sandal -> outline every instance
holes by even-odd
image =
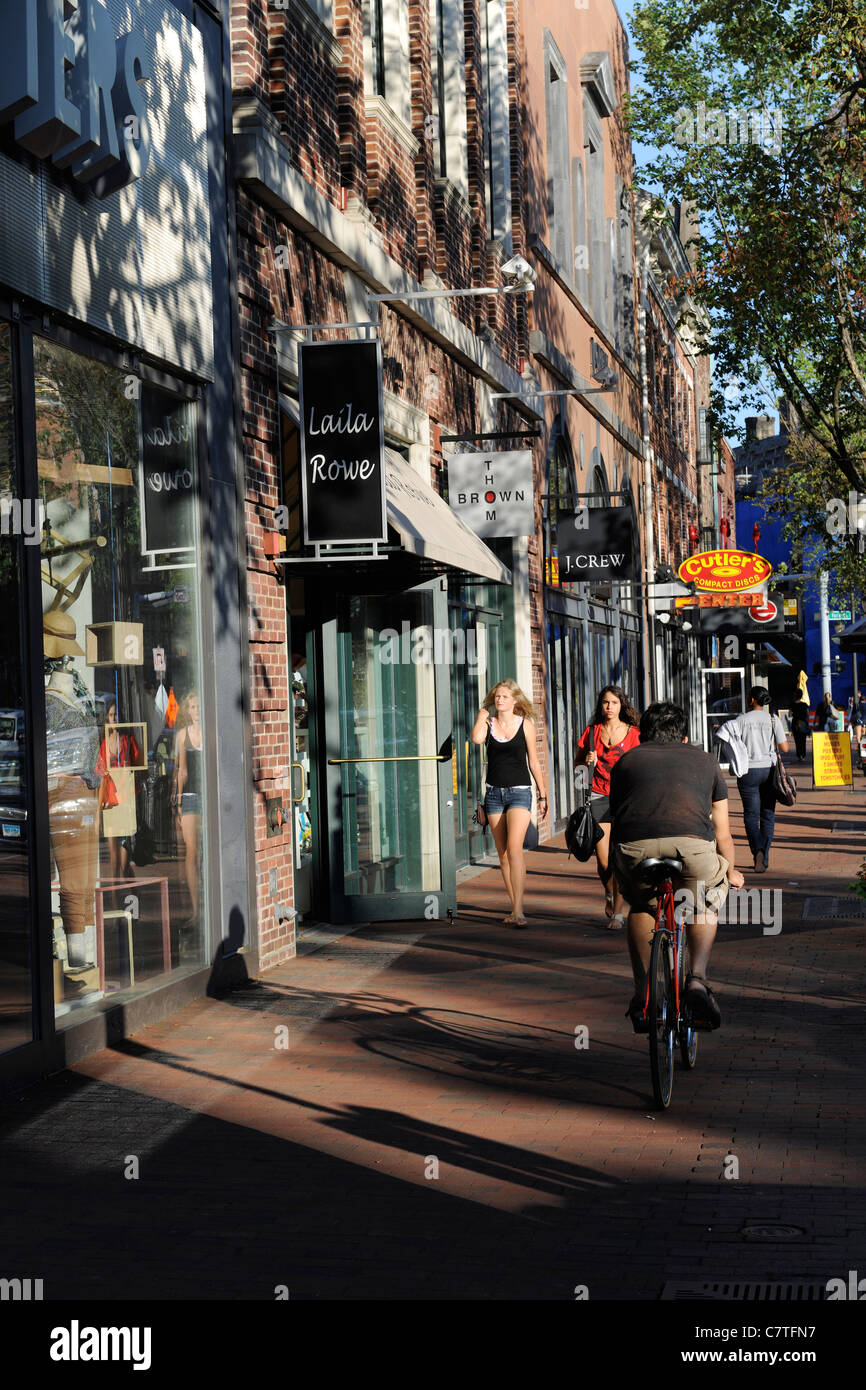
[[[713,1031],[719,1028],[721,1021],[721,1015],[713,992],[704,977],[691,972],[687,975],[684,1001],[691,1014],[691,1022],[697,1031]],[[693,982],[703,986],[703,989],[694,989]]]
[[[623,930],[626,924],[626,918],[624,913],[616,913],[611,916],[606,924],[606,930],[615,932]]]
[[[521,915],[522,916],[513,916],[511,923],[516,929],[526,929],[528,925],[526,917]]]
[[[647,1034],[649,1030],[649,1021],[644,1012],[644,998],[636,993],[630,1002],[625,1014],[631,1021],[635,1033]]]
[[[610,918],[615,909],[616,895],[614,892],[605,892],[604,909],[606,917]]]

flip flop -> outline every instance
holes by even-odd
[[[623,930],[626,924],[625,914],[620,913],[616,913],[611,915],[605,926],[605,930],[615,932]]]
[[[520,916],[514,916],[511,923],[516,929],[526,929],[528,925],[527,919],[522,915]]]

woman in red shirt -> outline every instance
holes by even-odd
[[[640,742],[638,730],[639,717],[620,687],[611,685],[603,688],[598,697],[592,722],[586,727],[579,741],[574,766],[587,765],[592,771],[590,807],[604,835],[595,846],[598,873],[605,890],[605,909],[607,930],[620,930],[624,928],[626,912],[624,901],[618,891],[609,865],[611,821],[609,803],[611,770],[622,755]]]

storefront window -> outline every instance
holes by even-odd
[[[50,882],[55,964],[55,1008],[58,1018],[119,992],[145,992],[173,971],[197,967],[204,961],[206,906],[203,898],[204,739],[199,632],[196,520],[197,473],[195,411],[191,403],[100,363],[40,339],[34,345],[38,479],[46,522],[42,544],[42,600],[50,846]]]
[[[21,568],[26,525],[28,543],[39,543],[38,511],[22,497],[16,440],[11,333],[8,325],[0,324],[0,561],[0,609],[3,615],[3,640],[0,646],[0,1051],[6,1051],[32,1039],[29,885],[31,842],[27,779],[27,724],[21,626]]]

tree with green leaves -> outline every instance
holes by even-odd
[[[692,269],[683,287],[706,313],[705,347],[714,354],[717,380],[739,380],[746,403],[758,401],[762,383],[770,376],[795,409],[802,435],[814,445],[813,465],[857,491],[866,491],[866,193],[866,0],[756,0],[744,7],[727,0],[640,0],[631,19],[640,54],[632,64],[635,80],[629,106],[633,137],[658,151],[637,169],[636,181],[660,190],[655,213],[664,217],[671,202],[692,206],[701,228],[691,249]],[[712,400],[716,425],[731,430],[735,404],[717,389]]]

